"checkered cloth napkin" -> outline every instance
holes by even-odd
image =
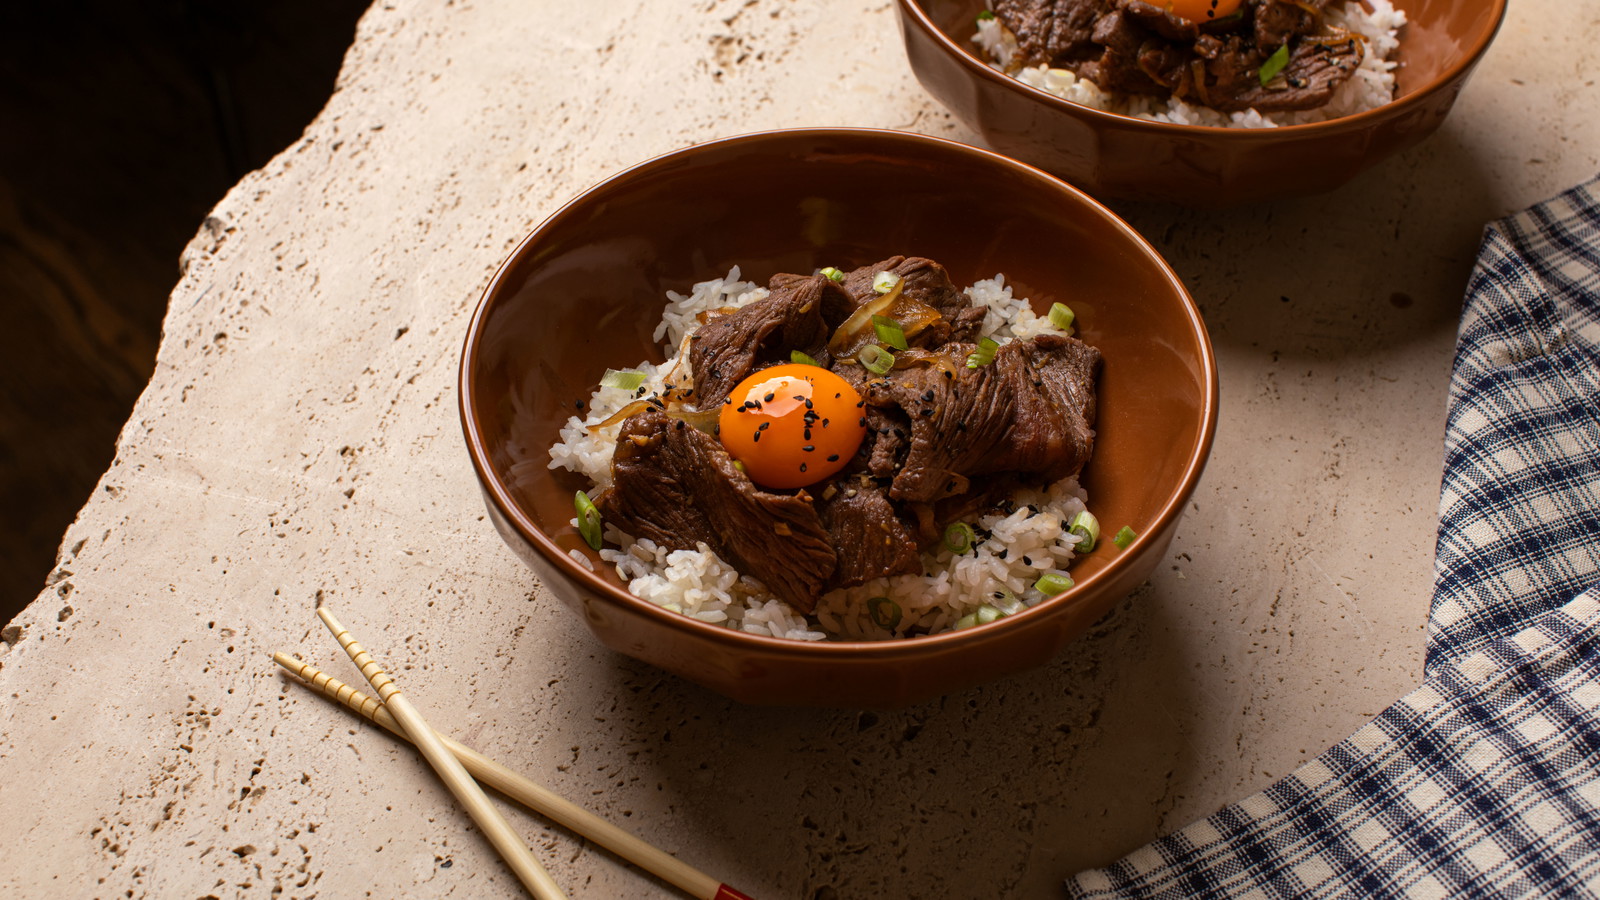
[[[1432,607],[1423,684],[1354,734],[1264,791],[1171,834],[1102,869],[1081,872],[1067,882],[1068,895],[1081,898],[1600,897],[1600,177],[1488,227],[1466,296],[1451,387]]]

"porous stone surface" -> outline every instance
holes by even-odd
[[[1267,784],[1347,734],[1419,681],[1454,323],[1482,224],[1591,176],[1600,166],[1591,59],[1600,24],[1588,0],[1518,3],[1451,117],[1433,138],[1330,195],[1217,213],[1125,204],[1116,208],[1169,259],[1203,308],[1219,358],[1223,403],[1213,457],[1164,565],[1133,596],[1046,667],[897,712],[747,708],[602,648],[505,548],[487,520],[458,429],[454,379],[468,315],[497,264],[530,227],[597,180],[658,153],[729,134],[805,124],[882,126],[977,141],[921,91],[905,65],[892,4],[769,0],[550,3],[394,0],[366,13],[331,101],[302,137],[219,202],[183,256],[154,376],[121,435],[116,460],[64,539],[58,566],[34,603],[0,632],[0,895],[19,897],[514,897],[522,889],[411,748],[282,677],[268,654],[290,650],[348,680],[359,680],[312,612],[324,600],[388,666],[437,727],[756,897],[1055,897],[1065,874],[1103,862]],[[573,897],[676,897],[679,892],[536,816],[508,807],[511,821]]]

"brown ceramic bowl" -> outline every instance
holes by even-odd
[[[1397,99],[1375,110],[1326,122],[1269,129],[1227,129],[1157,123],[1089,108],[1035,89],[988,66],[971,40],[984,0],[898,0],[902,33],[912,69],[926,89],[994,149],[1050,171],[1098,197],[1166,201],[1202,207],[1219,207],[1323,192],[1339,186],[1378,161],[1425,138],[1439,126],[1495,34],[1504,15],[1507,0],[1392,0],[1409,17],[1398,48]]]
[[[460,375],[461,414],[468,447],[492,517],[505,540],[606,645],[745,702],[863,708],[908,704],[1045,662],[1141,582],[1163,554],[1210,450],[1217,407],[1215,361],[1201,317],[1176,275],[1137,233],[1086,195],[1031,167],[967,145],[890,131],[819,129],[754,134],[706,143],[653,159],[597,185],[546,219],[512,252],[486,289],[466,336]],[[870,263],[898,252],[943,261],[957,285],[1002,273],[1042,311],[1059,299],[1075,308],[1080,336],[1104,353],[1096,450],[1084,478],[1092,506],[1110,533],[1130,524],[1140,536],[1124,551],[1107,541],[1074,565],[1075,588],[1028,611],[959,632],[895,642],[807,643],[752,636],[677,615],[634,597],[570,526],[579,477],[544,467],[560,426],[606,370],[664,358],[650,338],[670,289],[681,292],[738,264],[745,278],[763,283],[773,274]],[[568,555],[574,549],[596,562],[593,573]],[[534,448],[519,467],[515,447]]]

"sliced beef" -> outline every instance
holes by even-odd
[[[1215,106],[1222,111],[1234,111],[1253,108],[1263,112],[1313,109],[1325,104],[1361,63],[1365,50],[1361,40],[1347,37],[1341,40],[1303,40],[1295,47],[1284,70],[1266,86],[1261,85],[1258,78],[1245,81],[1243,89],[1218,101]]]
[[[1098,19],[1093,32],[1094,41],[1102,49],[1098,57],[1077,66],[1079,76],[1092,80],[1103,89],[1123,93],[1164,95],[1169,92],[1169,86],[1154,79],[1141,65],[1141,55],[1152,42],[1152,35],[1139,24],[1137,20],[1122,10],[1114,10]],[[1158,44],[1156,49],[1164,49],[1166,44]]]
[[[874,264],[858,268],[846,274],[841,286],[852,299],[851,310],[880,297],[872,286],[877,274],[886,271],[894,274],[904,281],[900,297],[938,312],[941,318],[919,327],[911,327],[906,318],[908,345],[932,350],[951,340],[971,339],[983,321],[984,309],[973,307],[967,295],[955,286],[942,265],[926,258],[894,256]]]
[[[1322,30],[1323,20],[1321,9],[1328,1],[1312,2],[1305,0],[1258,0],[1253,9],[1253,31],[1255,44],[1268,54],[1299,36],[1315,34]]]
[[[1017,38],[1021,64],[1028,66],[1047,64],[1055,65],[1083,59],[1098,52],[1092,41],[1092,32],[1096,18],[1104,11],[1104,0],[996,0],[992,10]]]
[[[971,307],[970,299],[954,285],[944,267],[935,261],[919,257],[894,256],[873,264],[860,267],[846,274],[842,286],[857,306],[879,296],[872,286],[878,273],[889,271],[903,280],[902,296],[932,308],[948,319]]]
[[[1194,24],[1169,13],[1159,0],[1002,0],[995,5],[996,16],[1017,35],[1024,65],[1048,64],[1069,69],[1106,90],[1126,94],[1178,97],[1225,113],[1253,108],[1263,112],[1305,110],[1326,104],[1335,90],[1353,74],[1365,51],[1360,41],[1326,27],[1324,9],[1333,0],[1249,0],[1233,15]],[[1291,59],[1281,74],[1264,87],[1259,80],[1260,69],[1276,50],[1289,45]]]
[[[917,538],[911,525],[898,514],[884,487],[866,475],[855,475],[839,479],[818,502],[818,509],[838,554],[837,566],[829,587],[847,587],[859,585],[876,578],[902,574],[916,574],[922,571]]]
[[[946,338],[947,342],[971,343],[976,341],[987,313],[987,307],[970,306],[946,317],[950,324],[950,332]]]
[[[904,411],[894,406],[870,407],[865,411],[869,431],[868,437],[863,443],[867,471],[875,478],[892,478],[901,465],[910,442],[911,424]]]
[[[828,357],[825,347],[832,331],[823,318],[824,305],[848,304],[849,300],[840,287],[825,276],[776,275],[769,281],[770,296],[729,314],[711,318],[702,325],[690,341],[690,357],[698,405],[705,410],[722,401],[740,381],[758,369],[774,363],[788,362],[791,350],[801,350],[826,365]]]
[[[1198,39],[1200,34],[1199,26],[1166,11],[1161,5],[1140,0],[1120,0],[1120,11],[1152,33],[1169,41],[1192,42]]]
[[[1266,58],[1253,43],[1238,35],[1208,36],[1196,42],[1196,51],[1204,59],[1208,81],[1207,94],[1211,102],[1227,105],[1230,100],[1260,86],[1258,73]]]
[[[803,612],[811,612],[836,568],[837,555],[819,515],[808,494],[775,494],[758,488],[733,462],[717,440],[654,408],[629,417],[622,426],[613,461],[613,485],[594,500],[604,519],[636,538],[647,538],[671,549],[694,549],[701,541],[738,570],[761,580],[775,595]]]
[[[958,375],[932,365],[893,371],[891,377],[868,382],[868,406],[900,408],[910,422],[911,436],[904,456],[891,483],[890,497],[904,502],[927,503],[970,491],[974,477],[1012,471],[1051,481],[1077,473],[1092,454],[1093,381],[1100,361],[1099,352],[1067,336],[1046,336],[1002,345],[989,365],[966,369],[964,361],[970,345],[946,346]]]
[[[1069,432],[1067,443],[1074,448],[1083,448],[1077,467],[1086,463],[1091,452],[1095,434],[1093,426],[1097,416],[1096,384],[1102,360],[1099,350],[1066,335],[1049,333],[1036,336],[1031,343],[1021,342],[1021,352],[1026,354],[1031,371],[1038,376],[1038,386],[1049,396],[1054,407],[1063,413],[1063,421]],[[1065,476],[1049,475],[1050,480]]]

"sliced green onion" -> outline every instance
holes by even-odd
[[[735,459],[732,464],[735,469],[741,472],[746,472],[746,467],[742,460]]]
[[[888,629],[892,629],[898,625],[902,617],[902,611],[898,604],[886,597],[874,597],[867,601],[868,616],[876,625]]]
[[[957,620],[955,624],[952,626],[952,630],[959,631],[974,626],[977,622],[977,617],[975,613],[970,613]]]
[[[865,368],[877,375],[884,375],[892,368],[894,361],[893,353],[875,344],[867,344],[858,351],[857,359]]]
[[[1076,514],[1069,523],[1068,530],[1070,534],[1078,535],[1079,539],[1074,549],[1078,553],[1086,553],[1092,551],[1100,538],[1100,524],[1094,515],[1085,510]]]
[[[873,290],[881,294],[887,294],[900,280],[900,276],[888,271],[884,271],[876,274],[872,283]]]
[[[1134,540],[1137,536],[1136,532],[1129,526],[1124,526],[1113,538],[1113,542],[1117,547],[1126,549]]]
[[[976,624],[987,624],[996,620],[1004,615],[1002,611],[992,605],[984,604],[977,609],[975,616]]]
[[[1040,577],[1033,586],[1037,590],[1046,597],[1050,597],[1060,594],[1073,586],[1074,582],[1068,575],[1052,572]]]
[[[1052,325],[1063,331],[1071,331],[1075,318],[1075,314],[1069,307],[1062,303],[1056,302],[1052,306],[1048,314],[1048,318]]]
[[[821,269],[819,273],[835,282],[841,282],[845,279],[845,274],[837,268],[830,266]]]
[[[1285,68],[1289,61],[1290,55],[1288,45],[1285,43],[1278,48],[1265,62],[1258,71],[1260,85],[1265,86]]]
[[[956,523],[949,526],[944,532],[943,541],[945,547],[952,552],[958,554],[964,553],[973,547],[976,542],[976,535],[972,527],[966,523]]]
[[[975,368],[993,363],[999,345],[993,340],[986,337],[978,342],[977,349],[967,357],[966,366],[969,368]]]
[[[790,359],[792,363],[806,365],[821,367],[820,363],[812,357],[798,350],[793,350],[790,354]]]
[[[591,549],[599,550],[602,544],[602,529],[600,513],[586,493],[582,491],[576,491],[574,499],[574,504],[577,515],[579,532]]]
[[[634,370],[619,370],[607,369],[600,382],[600,386],[607,388],[619,388],[625,390],[635,390],[645,381],[646,375],[642,372]]]
[[[979,21],[985,21],[995,19],[995,14],[989,10],[981,10],[975,18]]]
[[[907,350],[908,346],[902,326],[896,320],[883,316],[874,315],[872,319],[877,336],[881,341],[897,350]]]

